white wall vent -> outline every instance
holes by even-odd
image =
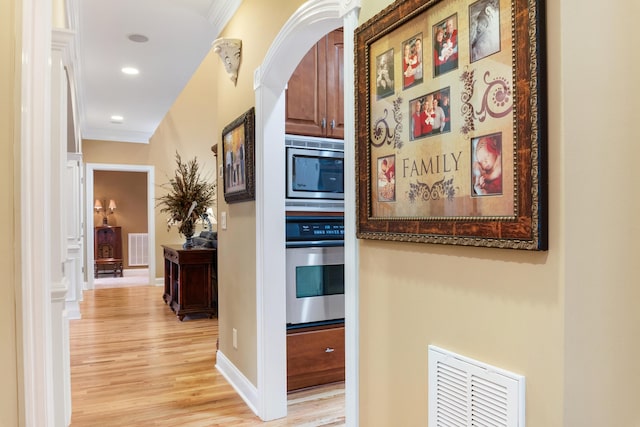
[[[128,266],[148,266],[148,233],[128,233]]]
[[[429,377],[429,407],[428,426],[435,427],[525,427],[525,377],[465,357],[431,345],[428,349]]]

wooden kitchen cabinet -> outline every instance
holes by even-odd
[[[215,295],[213,294],[214,264],[217,248],[195,248],[185,249],[181,246],[169,245],[163,245],[165,263],[163,299],[182,321],[186,315],[195,314],[205,314],[212,318],[216,313],[216,306]]]
[[[285,127],[286,133],[292,134],[343,139],[344,135],[344,103],[343,64],[344,60],[343,43],[343,29],[337,29],[326,35],[312,47],[301,61],[288,82],[286,94],[286,116]]]
[[[289,391],[332,382],[345,381],[345,335],[344,322],[334,325],[287,330],[287,390]]]

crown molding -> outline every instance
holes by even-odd
[[[241,4],[243,0],[214,0],[212,2],[207,15],[207,19],[212,25],[214,29],[214,38],[218,36],[236,12]]]
[[[148,144],[153,133],[137,131],[116,130],[93,128],[87,128],[82,130],[81,136],[83,140],[94,140],[135,143],[141,143]]]

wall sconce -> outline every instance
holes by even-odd
[[[242,41],[239,39],[223,38],[219,38],[212,43],[213,49],[214,52],[218,53],[223,62],[226,71],[235,85],[237,81],[238,73],[241,57],[241,51]]]
[[[112,198],[109,202],[108,208],[105,209],[104,206],[106,206],[106,199],[103,203],[99,199],[95,199],[94,209],[98,214],[102,214],[103,218],[103,226],[108,226],[108,215],[113,214],[117,207],[115,202]]]

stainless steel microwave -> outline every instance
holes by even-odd
[[[287,199],[323,199],[344,200],[344,152],[340,150],[335,150],[294,147],[286,147],[286,195]]]

